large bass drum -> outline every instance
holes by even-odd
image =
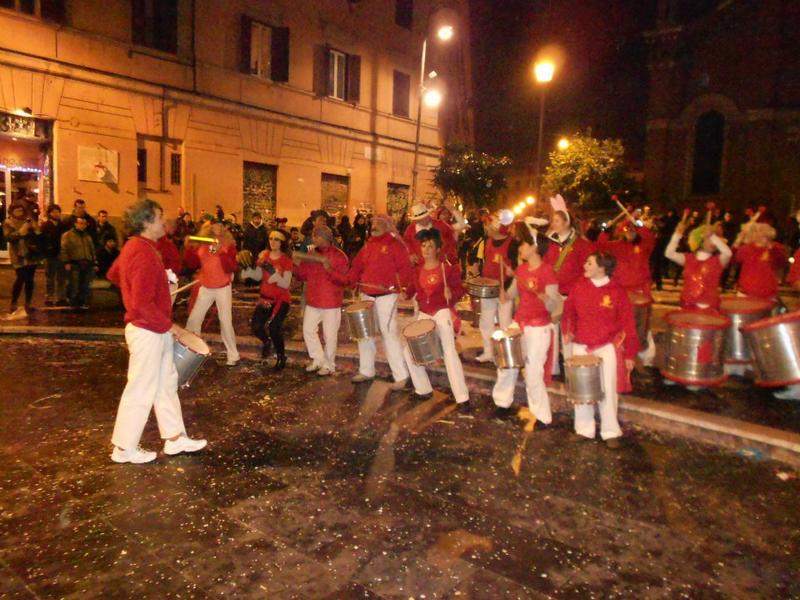
[[[725,332],[730,325],[730,319],[722,314],[706,311],[675,311],[666,315],[667,328],[666,345],[666,361],[661,373],[667,379],[685,385],[702,387],[713,386],[723,383],[727,378],[723,365],[724,341]]]
[[[210,354],[210,350],[206,343],[198,336],[182,328],[175,326],[179,330],[174,334],[173,347],[173,359],[178,375],[178,386],[181,390],[189,386]]]
[[[757,385],[764,387],[778,387],[800,383],[800,310],[778,316],[764,319],[743,326],[742,331],[753,357]]]
[[[769,317],[775,304],[769,300],[747,297],[732,297],[721,299],[721,311],[730,318],[731,324],[726,332],[724,345],[725,351],[725,364],[748,364],[752,362],[752,355],[740,330],[745,325]]]

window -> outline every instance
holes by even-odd
[[[242,19],[241,47],[242,45],[241,68],[242,72],[253,74],[274,81],[286,82],[289,78],[289,28],[274,27],[254,20],[243,14]]]
[[[396,115],[405,117],[409,117],[410,89],[410,75],[398,71],[394,71],[393,90],[393,105],[392,112]]]
[[[0,0],[0,8],[12,10],[25,14],[39,16],[45,19],[62,22],[64,14],[64,0]]]
[[[135,44],[174,54],[177,53],[178,7],[178,0],[132,0],[132,37]]]
[[[314,75],[314,92],[319,96],[327,96],[350,102],[357,103],[360,98],[360,79],[361,61],[360,56],[345,53],[325,45],[316,46],[315,52]]]
[[[335,50],[330,50],[329,77],[328,95],[343,100],[346,98],[346,54]]]
[[[181,185],[181,154],[177,153],[172,153],[170,157],[170,181],[172,185]]]
[[[706,195],[719,193],[724,142],[725,119],[721,114],[715,111],[710,111],[701,115],[696,124],[692,182],[692,194]]]
[[[396,0],[395,21],[396,24],[411,31],[413,23],[413,0]]]
[[[147,150],[143,148],[139,148],[137,151],[137,181],[140,183],[147,183]]]

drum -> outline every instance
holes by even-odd
[[[481,298],[474,296],[469,296],[470,300],[470,305],[472,313],[472,323],[473,327],[479,327],[480,322],[481,308]]]
[[[741,330],[752,355],[757,385],[764,387],[778,387],[800,383],[800,310],[768,318],[744,325]]]
[[[469,295],[480,298],[499,298],[500,283],[498,280],[482,277],[475,277],[466,281],[467,290]]]
[[[675,311],[666,315],[667,330],[665,356],[665,364],[661,371],[665,378],[685,385],[702,387],[718,385],[727,379],[723,365],[725,334],[731,323],[729,318],[719,313],[694,311]]]
[[[768,300],[746,297],[733,297],[721,299],[721,311],[730,318],[731,324],[726,333],[724,342],[725,364],[748,364],[752,362],[752,356],[740,330],[745,325],[769,317],[773,308],[774,303]]]
[[[650,322],[652,310],[652,299],[648,296],[644,294],[636,292],[629,292],[628,294],[634,313],[637,335],[639,342],[640,350],[645,350],[648,346],[648,333],[650,329]]]
[[[181,389],[189,387],[192,381],[199,371],[205,361],[210,355],[210,350],[206,343],[198,336],[180,327],[179,330],[175,335],[173,343],[173,359],[178,375],[178,387]]]
[[[498,369],[515,369],[524,367],[524,358],[522,348],[522,331],[517,327],[512,326],[504,330],[498,330],[493,333],[492,338],[492,345],[494,350],[495,362]]]
[[[345,318],[351,338],[355,341],[360,341],[377,337],[379,332],[376,319],[374,305],[374,301],[359,301],[351,304],[344,309]]]
[[[594,355],[579,355],[565,359],[565,365],[567,388],[567,397],[574,404],[596,404],[604,399],[604,390],[602,380],[602,358]]]
[[[407,343],[413,360],[418,365],[424,366],[434,364],[443,357],[443,353],[436,328],[436,322],[432,319],[420,319],[405,326],[402,332]]]

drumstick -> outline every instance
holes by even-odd
[[[633,217],[629,212],[619,200],[618,198],[614,198],[616,203],[631,222],[635,225],[636,221]]]
[[[199,279],[194,280],[188,284],[181,287],[172,292],[171,291],[171,295],[176,295],[180,292],[185,290],[199,283]]]
[[[292,255],[293,258],[297,258],[299,260],[303,260],[323,263],[326,257],[320,255],[295,251]]]

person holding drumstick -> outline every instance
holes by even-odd
[[[501,302],[510,302],[517,297],[521,299],[513,320],[522,331],[522,351],[525,358],[525,381],[529,411],[541,422],[549,425],[552,420],[550,403],[546,388],[551,379],[550,362],[558,357],[553,355],[556,348],[554,343],[555,331],[552,315],[560,313],[563,300],[558,291],[558,281],[553,267],[544,261],[550,242],[548,238],[526,223],[518,223],[515,232],[519,245],[520,264],[516,269],[514,279],[509,289],[500,291]],[[497,369],[497,380],[492,393],[498,418],[507,418],[510,414],[519,369]]]
[[[593,355],[602,358],[602,377],[604,398],[598,405],[601,423],[601,436],[609,448],[616,449],[620,447],[619,438],[623,435],[617,418],[618,392],[630,391],[629,373],[633,368],[639,346],[633,311],[627,294],[612,278],[616,264],[615,256],[604,252],[592,252],[584,263],[584,278],[574,285],[565,303],[562,324],[565,346],[565,355]],[[595,410],[593,405],[575,404],[575,431],[577,440],[591,439],[595,437]]]
[[[156,458],[156,453],[139,448],[139,442],[151,409],[154,408],[161,438],[165,439],[164,452],[169,455],[200,450],[206,446],[207,440],[189,438],[186,433],[177,391],[178,375],[173,358],[173,332],[180,330],[171,321],[172,306],[167,275],[155,243],[164,235],[163,210],[157,202],[145,199],[129,207],[125,214],[127,229],[132,236],[124,246],[119,256],[107,273],[107,279],[120,288],[125,309],[125,337],[130,355],[127,384],[120,399],[112,440],[114,447],[111,457],[113,462],[138,464],[150,462]]]
[[[465,293],[461,279],[459,264],[447,264],[439,259],[443,244],[440,233],[437,229],[422,230],[417,235],[423,260],[417,267],[414,280],[403,295],[408,298],[416,298],[419,308],[417,319],[430,319],[434,321],[443,352],[445,366],[451,391],[458,405],[458,411],[465,415],[470,412],[469,395],[461,361],[455,343],[454,317],[456,303]],[[415,363],[408,348],[404,347],[405,360],[414,386],[414,398],[422,400],[432,397],[433,389],[424,366]]]

